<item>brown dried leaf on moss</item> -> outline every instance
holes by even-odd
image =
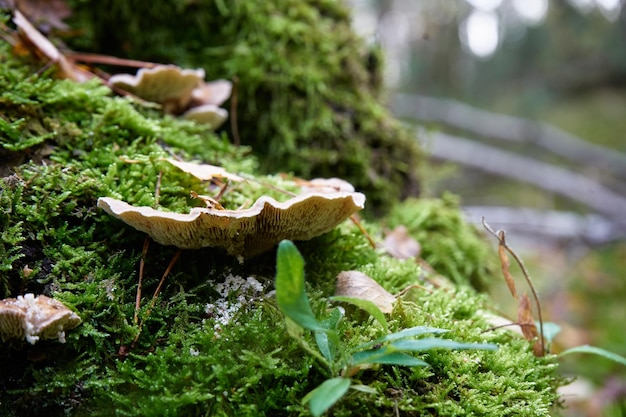
[[[40,295],[36,297],[32,294],[27,294],[14,298],[8,298],[0,301],[0,335],[3,341],[26,338],[29,343],[34,344],[41,339],[58,339],[61,343],[65,343],[65,331],[72,329],[79,325],[81,321],[80,317],[60,302],[44,295]]]
[[[356,271],[343,271],[337,277],[337,281],[335,295],[351,297],[369,301],[376,305],[383,313],[391,313],[396,299],[394,296],[387,291],[374,280],[362,272]]]
[[[409,233],[406,227],[402,225],[399,225],[387,234],[383,243],[383,247],[385,251],[395,258],[400,259],[407,259],[416,258],[421,253],[421,246]]]
[[[195,249],[205,247],[217,247],[225,249],[231,255],[248,257],[256,255],[270,249],[283,239],[296,240],[308,240],[327,232],[364,207],[365,197],[362,193],[339,193],[329,194],[311,193],[292,198],[284,202],[278,202],[272,198],[265,196],[258,199],[249,209],[237,210],[223,210],[208,208],[194,208],[187,214],[174,213],[159,211],[149,207],[136,207],[115,199],[106,197],[98,199],[98,206],[111,215],[122,220],[133,227],[148,234],[159,243],[186,249]]]

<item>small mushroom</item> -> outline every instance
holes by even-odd
[[[237,182],[243,181],[245,179],[237,175],[227,172],[224,168],[212,165],[180,161],[166,157],[164,160],[185,172],[203,181],[208,181],[217,178],[225,178]]]
[[[183,113],[182,117],[188,120],[192,120],[197,123],[210,125],[211,129],[215,130],[221,126],[228,117],[228,111],[213,104],[204,104],[190,109]]]
[[[322,193],[345,192],[354,192],[355,190],[352,184],[342,179],[333,177],[334,178],[316,178],[309,181],[297,178],[293,180],[299,185],[303,192],[318,192]]]
[[[109,83],[114,86],[120,88],[148,101],[162,104],[165,111],[169,113],[177,113],[187,107],[191,99],[192,91],[202,83],[205,75],[204,69],[190,70],[171,65],[160,65],[152,68],[143,68],[138,71],[136,75],[124,74],[120,74],[114,75],[109,79]]]
[[[225,80],[216,80],[209,82],[204,82],[192,91],[191,100],[191,106],[193,107],[211,104],[218,106],[224,103],[230,96],[232,92],[232,82]]]
[[[58,339],[60,343],[65,343],[65,331],[72,329],[79,325],[81,321],[80,317],[60,302],[43,295],[35,296],[31,293],[21,296],[0,300],[0,335],[3,341],[11,339],[26,339],[29,343],[34,344],[41,339]]]
[[[164,212],[146,206],[136,207],[122,201],[107,197],[98,199],[98,207],[135,228],[146,233],[156,241],[164,245],[172,245],[186,249],[193,249],[205,247],[222,247],[231,255],[248,257],[256,255],[270,249],[283,239],[296,240],[308,240],[327,232],[364,207],[365,197],[362,193],[339,192],[330,194],[310,193],[294,197],[284,202],[278,202],[272,198],[265,196],[261,197],[249,209],[235,210],[221,210],[213,208],[194,208],[187,214]]]

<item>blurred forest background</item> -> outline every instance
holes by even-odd
[[[582,344],[593,344],[626,356],[626,140],[626,13],[620,0],[351,0],[354,28],[368,41],[383,47],[390,106],[395,114],[416,126],[416,135],[431,155],[431,166],[423,174],[427,194],[438,195],[448,189],[460,195],[467,217],[479,227],[482,216],[494,228],[506,230],[509,243],[521,253],[539,284],[547,319],[563,326],[554,350]],[[571,387],[575,396],[567,395],[568,415],[626,416],[626,370],[599,358],[575,357],[565,362],[565,374],[579,377]],[[503,286],[492,290],[501,310],[514,317],[514,304]]]

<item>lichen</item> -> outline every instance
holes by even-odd
[[[0,414],[8,416],[209,415],[307,415],[302,398],[327,377],[324,369],[289,336],[274,299],[266,296],[241,305],[226,323],[206,306],[224,300],[223,284],[231,277],[254,277],[268,289],[273,284],[275,253],[269,252],[242,264],[217,249],[184,250],[151,309],[152,294],[177,249],[151,243],[144,257],[143,294],[136,324],[134,317],[140,263],[145,236],[96,209],[97,197],[112,196],[140,205],[155,206],[157,179],[162,172],[159,203],[161,208],[182,213],[198,203],[188,198],[189,190],[213,192],[209,186],[161,160],[172,155],[216,165],[255,180],[231,186],[223,203],[237,205],[266,193],[276,196],[275,187],[288,188],[294,184],[278,176],[262,175],[259,161],[248,148],[231,146],[227,133],[215,134],[191,122],[181,121],[117,96],[95,81],[82,84],[56,80],[51,73],[38,73],[40,63],[16,57],[7,43],[0,41],[0,111],[2,120],[0,155],[5,169],[0,180],[0,296],[14,296],[28,292],[50,294],[80,314],[83,323],[67,335],[66,345],[42,341],[35,346],[0,346]],[[376,395],[352,391],[331,410],[334,415],[414,415],[466,415],[471,414],[545,416],[557,400],[555,389],[560,383],[552,358],[534,358],[530,344],[503,331],[489,331],[477,311],[486,307],[486,298],[468,287],[411,291],[388,318],[393,330],[423,324],[449,329],[452,339],[467,341],[488,341],[500,345],[499,353],[442,351],[427,354],[431,368],[400,368],[385,366],[355,375],[356,380],[377,390]],[[357,228],[348,221],[326,235],[298,244],[306,261],[308,291],[316,314],[325,315],[336,274],[344,270],[361,270],[393,293],[410,284],[424,284],[422,269],[410,260],[395,260],[373,249]],[[221,2],[215,11],[232,31],[236,26],[253,41],[259,27],[278,35],[288,28],[291,37],[305,36],[297,24],[303,13],[323,28],[335,19],[348,19],[336,3],[282,3],[295,7],[271,11],[274,2]],[[296,131],[312,131],[321,96],[287,88],[276,74],[268,73],[276,80],[260,90],[270,111],[249,111],[246,138],[253,137],[252,131],[271,132],[286,120],[293,130],[296,118],[302,122]],[[225,38],[218,34],[205,53],[234,53],[226,67],[250,69],[242,93],[253,97],[250,80],[267,78],[268,74],[260,52],[240,42],[218,50]],[[381,335],[379,326],[356,314],[342,321],[340,331],[349,347]],[[315,91],[324,85],[313,78],[325,76],[321,68],[300,67],[301,84]],[[328,113],[322,127],[331,131],[344,128],[341,138],[358,138],[346,146],[361,149],[359,131],[327,124],[337,115]],[[483,271],[482,258],[465,255],[461,274]],[[351,46],[336,57],[324,58],[323,65],[354,62],[343,55]],[[293,115],[283,107],[291,99],[267,95],[270,90],[294,99]],[[272,46],[279,48],[304,47],[287,39]],[[347,29],[337,35],[340,43],[352,43]],[[355,94],[339,83],[335,96]],[[438,233],[429,234],[434,254],[437,250]],[[454,219],[459,210],[445,203],[446,212]],[[162,13],[163,3],[158,3],[146,13]],[[132,3],[116,2],[113,12]],[[381,228],[364,220],[366,229]],[[376,152],[376,143],[370,143],[367,152]],[[251,18],[251,11],[266,13]]]

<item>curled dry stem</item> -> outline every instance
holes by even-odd
[[[541,356],[545,356],[545,344],[543,328],[543,321],[541,308],[538,293],[522,260],[519,256],[506,242],[505,232],[501,230],[497,232],[495,231],[488,225],[483,216],[482,223],[485,229],[491,234],[498,239],[499,245],[505,249],[515,260],[519,266],[526,281],[532,293],[536,305],[539,324],[539,334],[541,346]]]

